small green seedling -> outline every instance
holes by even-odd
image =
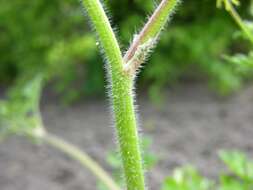
[[[220,179],[219,182],[201,176],[197,170],[191,166],[187,166],[183,168],[179,168],[175,170],[172,176],[166,178],[162,186],[161,190],[253,190],[253,161],[248,159],[247,159],[245,155],[239,152],[233,151],[222,151],[218,154],[223,162],[224,162],[228,169],[228,172],[219,175]]]

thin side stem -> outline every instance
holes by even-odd
[[[147,22],[139,34],[130,46],[124,57],[124,62],[127,63],[134,55],[137,50],[137,48],[148,40],[153,38],[157,38],[163,28],[166,24],[175,7],[179,1],[180,0],[162,0],[161,2]]]
[[[133,94],[132,90],[133,84],[132,78],[131,78],[123,72],[123,60],[120,49],[108,19],[99,0],[82,0],[83,4],[86,9],[89,16],[96,30],[102,46],[108,61],[108,73],[110,85],[110,97],[112,101],[113,105],[113,113],[116,127],[117,137],[119,144],[121,156],[123,163],[124,173],[127,190],[145,190],[144,180],[143,169],[138,136],[136,120],[134,109],[133,98]]]
[[[250,30],[245,24],[238,13],[237,13],[236,9],[235,9],[230,1],[228,1],[228,2],[230,6],[229,10],[228,11],[235,21],[239,26],[241,29],[245,34],[248,38],[253,45],[253,34]]]
[[[40,138],[46,143],[55,148],[62,151],[63,152],[75,160],[79,161],[80,164],[87,168],[111,190],[121,190],[118,186],[106,171],[102,168],[91,158],[86,153],[75,146],[58,137],[51,134],[45,133]]]

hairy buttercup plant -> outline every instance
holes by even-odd
[[[180,0],[162,0],[143,28],[138,35],[134,35],[133,41],[125,55],[123,56],[112,28],[101,3],[99,0],[82,0],[85,9],[95,29],[103,51],[107,60],[107,71],[110,89],[110,99],[111,99],[116,130],[124,173],[124,180],[126,184],[127,190],[144,190],[145,188],[143,165],[141,154],[134,103],[134,93],[133,88],[137,71],[147,58],[159,39],[159,35],[169,19],[179,1]],[[40,72],[35,72],[29,71],[19,78],[18,83],[9,92],[6,99],[0,102],[0,139],[4,138],[9,135],[17,135],[31,138],[37,142],[45,143],[63,152],[79,162],[82,165],[87,168],[110,190],[119,190],[119,187],[106,171],[99,166],[92,158],[75,146],[58,137],[47,132],[45,128],[41,117],[39,103],[42,88],[46,78],[51,77],[51,73],[48,73],[44,67]]]
[[[107,71],[110,89],[110,97],[112,102],[113,112],[118,142],[119,142],[120,152],[123,164],[125,181],[128,190],[144,190],[145,186],[143,170],[143,165],[141,155],[136,118],[134,107],[134,95],[133,88],[136,71],[145,60],[149,53],[156,43],[163,28],[174,11],[175,7],[179,1],[177,0],[162,0],[139,34],[134,36],[133,41],[123,58],[123,56],[108,18],[106,15],[100,0],[82,0],[83,5],[97,33],[97,35],[107,60]]]
[[[145,148],[139,144],[145,144],[145,141],[140,142],[138,132],[138,128],[134,104],[134,85],[137,73],[156,45],[163,29],[170,18],[180,0],[162,0],[139,34],[135,34],[132,42],[129,48],[124,55],[121,50],[115,35],[101,3],[100,0],[82,0],[82,2],[100,41],[101,48],[106,57],[107,63],[107,72],[110,90],[109,96],[112,104],[114,118],[121,159],[123,164],[124,180],[127,190],[146,190],[145,184],[144,173],[145,167],[152,165],[156,158],[149,154],[145,154]],[[89,169],[103,184],[102,188],[113,190],[120,190],[119,186],[105,170],[86,153],[70,143],[48,132],[45,128],[41,116],[39,104],[41,92],[45,79],[51,76],[45,69],[40,69],[40,73],[35,69],[36,72],[28,72],[23,76],[19,78],[19,82],[8,94],[5,100],[0,101],[0,140],[5,137],[13,134],[28,137],[39,143],[45,143],[63,152],[72,158],[78,161],[83,166]],[[222,159],[236,176],[222,175],[220,185],[217,186],[214,182],[200,176],[194,168],[188,167],[184,169],[177,169],[174,176],[166,179],[162,189],[195,190],[214,189],[214,185],[219,189],[251,190],[253,186],[252,182],[253,174],[253,164],[242,155],[236,152],[230,153],[223,152],[221,155]],[[239,0],[217,0],[217,6],[220,7],[224,4],[227,10],[234,18],[248,38],[253,42],[252,34],[249,28],[245,24],[234,9],[233,5],[239,5]],[[252,67],[252,52],[249,57],[242,56],[232,60],[236,64],[243,63]],[[113,153],[109,160],[116,169],[121,171],[120,164]],[[53,58],[52,64],[58,66]],[[141,152],[144,152],[143,159]],[[59,50],[57,45],[56,51]]]

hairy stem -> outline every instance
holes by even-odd
[[[143,44],[148,41],[148,40],[153,38],[154,39],[158,37],[161,31],[166,24],[175,7],[179,1],[180,0],[162,0],[161,2],[147,22],[139,34],[130,46],[124,57],[124,62],[126,63],[133,57],[139,46]]]
[[[110,23],[99,0],[82,0],[82,2],[84,6],[86,11],[89,16],[96,31],[98,35],[98,37],[101,42],[102,47],[105,53],[107,59],[109,63],[113,68],[117,68],[118,69],[122,67],[122,58],[121,51],[118,44],[117,40],[114,34],[113,30],[110,25]]]
[[[108,72],[111,90],[110,95],[113,105],[113,110],[117,134],[117,138],[119,142],[121,157],[123,162],[124,174],[127,187],[128,190],[145,190],[142,162],[140,150],[137,130],[136,119],[134,110],[132,90],[132,78],[131,78],[123,72],[123,60],[120,49],[114,34],[107,17],[99,0],[82,0],[84,6],[96,30],[103,49],[104,49],[105,54],[108,61]]]
[[[82,0],[84,6],[97,32],[100,41],[108,62],[108,72],[110,84],[110,95],[113,105],[113,112],[120,149],[121,156],[123,163],[124,172],[127,190],[144,190],[145,188],[142,160],[140,151],[138,133],[134,108],[133,91],[133,80],[132,76],[126,74],[124,69],[125,65],[134,55],[139,46],[151,39],[156,39],[164,26],[165,25],[175,6],[179,0],[162,0],[160,4],[155,11],[141,32],[130,47],[123,60],[118,43],[111,27],[108,19],[99,0]],[[143,56],[138,54],[135,58],[140,58]],[[146,48],[146,46],[142,46],[141,50]],[[148,52],[148,45],[147,50]]]
[[[248,27],[247,27],[242,19],[235,9],[231,2],[230,1],[226,2],[229,3],[229,7],[230,6],[228,10],[228,11],[235,21],[239,26],[241,29],[245,34],[253,45],[253,34]]]
[[[91,158],[86,153],[75,146],[58,137],[51,134],[45,133],[43,133],[40,137],[41,140],[46,143],[59,150],[63,152],[75,160],[79,161],[80,164],[87,168],[102,182],[111,190],[121,190],[118,186],[106,171],[98,164]]]

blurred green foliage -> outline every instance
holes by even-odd
[[[164,182],[162,186],[162,190],[172,190],[170,189],[177,190],[249,190],[253,189],[253,161],[247,159],[245,155],[239,152],[233,151],[229,152],[227,151],[223,151],[220,153],[220,157],[223,161],[229,170],[229,173],[221,174],[220,177],[219,183],[201,176],[198,171],[190,166],[176,169],[171,177],[167,177]]]
[[[62,1],[52,0],[42,0],[30,1],[14,0],[10,1],[0,0],[0,84],[8,85],[27,72],[44,72],[48,79],[53,80],[55,89],[59,93],[64,94],[64,99],[69,102],[83,95],[101,95],[104,91],[104,81],[102,61],[99,57],[94,35],[86,25],[83,18],[83,12],[77,0]],[[235,52],[247,51],[247,43],[241,43],[241,40],[231,40],[236,27],[232,20],[225,12],[216,9],[215,1],[211,0],[202,1],[186,1],[178,9],[177,13],[174,17],[175,20],[164,33],[159,44],[141,76],[140,86],[148,86],[150,97],[155,101],[157,95],[161,95],[161,89],[168,85],[176,84],[180,79],[207,79],[212,87],[222,94],[225,95],[239,88],[244,80],[245,75],[239,75],[233,68],[233,64],[222,59],[222,55]],[[133,35],[142,27],[147,15],[151,13],[154,8],[154,2],[143,0],[104,0],[109,12],[112,17],[112,24],[117,32],[123,49],[127,48]],[[250,1],[244,1],[241,9],[246,15],[246,8]],[[251,73],[251,68],[244,68],[247,72]]]
[[[83,14],[79,3],[75,1],[60,2],[55,0],[51,1],[40,0],[31,2],[18,0],[10,1],[1,0],[0,13],[0,47],[1,51],[0,66],[0,80],[1,84],[9,84],[23,76],[28,72],[34,74],[43,72],[47,79],[56,78],[56,90],[65,94],[66,97],[71,99],[74,93],[74,89],[82,89],[78,92],[85,88],[88,89],[83,81],[87,81],[89,87],[93,87],[88,92],[99,90],[103,90],[103,79],[101,65],[96,63],[102,61],[97,61],[95,41],[94,37],[90,32],[88,33],[84,23]],[[81,88],[73,88],[78,85],[82,85]]]
[[[33,132],[39,132],[44,129],[42,129],[42,124],[39,106],[40,99],[43,81],[43,74],[37,74],[34,76],[29,76],[27,75],[20,78],[13,88],[9,89],[6,99],[0,101],[0,140],[1,140],[11,135],[29,136],[27,137],[33,136]]]
[[[236,37],[239,38],[246,40],[250,43],[251,43],[251,47],[252,49],[253,41],[253,25],[252,21],[248,20],[246,20],[239,15],[236,11],[235,7],[240,5],[240,1],[238,0],[217,0],[217,6],[218,8],[222,8],[224,3],[224,7],[227,12],[231,15],[231,17],[238,26],[240,29],[240,31],[236,32]],[[224,60],[228,62],[232,67],[234,71],[237,75],[244,79],[250,79],[252,74],[253,58],[253,53],[251,48],[248,52],[244,52],[226,55],[223,56]],[[252,10],[253,6],[253,1],[251,1],[251,6],[249,6],[249,12],[252,17],[253,14]]]

